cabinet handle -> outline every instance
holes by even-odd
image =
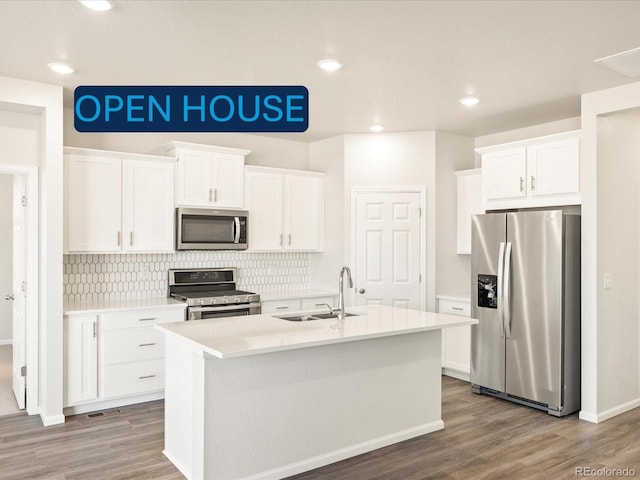
[[[283,238],[284,240],[284,234],[280,234],[280,244],[282,247],[284,243]]]
[[[119,230],[117,233],[117,246],[120,247],[121,245],[121,233]]]
[[[158,375],[147,375],[143,376],[139,376],[139,380],[148,379],[156,377]]]
[[[153,346],[158,344],[156,343],[142,343],[144,344],[139,344],[139,347]]]
[[[463,311],[463,308],[459,307],[452,307],[451,306],[452,310]]]
[[[139,321],[151,321],[156,320],[156,317],[151,317],[147,318],[140,318]]]
[[[531,190],[535,190],[535,178],[532,174],[531,179]]]
[[[209,202],[212,202],[213,200],[213,189],[210,188],[209,191]]]
[[[133,246],[134,242],[134,233],[132,230],[130,233],[130,246]]]
[[[279,306],[281,307],[276,307],[277,310],[282,310],[290,308],[287,306]]]
[[[97,334],[97,325],[95,321],[93,323],[93,334],[92,332],[93,338],[96,338]]]
[[[522,177],[520,177],[520,192],[523,192],[524,190],[524,178]]]
[[[292,236],[290,233],[288,236],[288,245],[291,246],[291,242]]]
[[[214,203],[217,203],[217,188],[215,188],[214,191]]]

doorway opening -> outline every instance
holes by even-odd
[[[28,384],[33,385],[36,378],[37,369],[32,369],[33,378],[27,378],[28,367],[37,363],[37,340],[29,342],[37,331],[37,283],[38,273],[37,234],[37,167],[1,165],[0,170],[0,222],[5,227],[0,234],[0,410],[0,416],[15,414],[25,410],[32,412],[37,408],[37,388],[32,388],[31,396],[27,396]]]

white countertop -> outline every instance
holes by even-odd
[[[404,309],[376,305],[359,307],[347,308],[347,312],[360,314],[356,316],[348,317],[343,322],[333,319],[324,319],[301,322],[296,322],[280,319],[268,314],[212,319],[156,325],[155,328],[168,335],[174,335],[191,343],[194,348],[212,356],[222,359],[347,342],[440,329],[450,327],[476,324],[477,320],[466,317]]]
[[[305,289],[301,290],[297,290],[261,293],[260,296],[262,301],[272,301],[305,298],[323,297],[332,296],[338,296],[338,291],[319,289]]]
[[[96,314],[108,311],[135,310],[140,310],[152,308],[186,308],[186,303],[170,298],[163,297],[159,298],[122,300],[99,300],[83,302],[65,303],[63,307],[64,315],[75,314]]]
[[[465,292],[463,293],[440,294],[436,295],[438,299],[455,301],[470,303],[470,298],[471,296],[469,292]]]

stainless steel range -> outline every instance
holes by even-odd
[[[257,314],[261,313],[260,295],[250,292],[237,290],[235,282],[238,270],[231,268],[222,269],[169,269],[169,296],[187,302],[187,320],[198,320],[212,318]]]

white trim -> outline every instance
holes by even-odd
[[[82,414],[102,410],[148,402],[158,400],[164,399],[164,390],[132,396],[121,397],[117,398],[91,402],[64,408],[64,415],[71,415]]]
[[[187,466],[183,464],[172,454],[168,450],[164,449],[162,452],[165,456],[180,472],[185,478],[190,479],[194,478],[192,475],[191,469],[187,468]]]
[[[245,477],[243,480],[276,480],[298,474],[333,463],[413,438],[440,430],[444,429],[444,424],[442,420],[437,420],[422,425],[397,432],[343,448],[339,449],[320,455],[312,457],[280,467]]]
[[[588,412],[581,411],[578,418],[594,423],[600,423],[606,420],[629,411],[638,407],[640,407],[640,397],[633,400],[622,404],[617,406],[596,414]]]
[[[53,425],[64,424],[65,422],[65,417],[64,415],[60,415],[46,416],[41,414],[41,419],[44,427]]]
[[[476,148],[474,151],[479,154],[484,154],[490,152],[498,151],[508,149],[519,148],[547,142],[580,137],[581,131],[582,130],[578,129],[569,131],[522,140]]]
[[[0,341],[0,346],[11,345],[13,344],[13,340],[11,339],[3,339],[1,340]]]
[[[418,193],[421,212],[419,229],[420,235],[420,239],[419,243],[420,249],[419,253],[420,257],[419,267],[421,279],[420,288],[419,310],[426,310],[427,304],[427,286],[428,282],[427,271],[427,245],[428,241],[427,234],[427,192],[426,187],[351,187],[350,243],[350,256],[353,267],[354,277],[357,277],[355,262],[355,257],[356,247],[355,243],[356,231],[356,202],[358,194],[383,193]],[[350,303],[355,305],[355,289],[350,289]]]
[[[39,215],[38,208],[39,202],[38,167],[0,163],[0,174],[25,176],[26,182],[26,193],[28,201],[26,214],[27,218],[26,239],[26,254],[27,260],[25,276],[28,287],[26,297],[26,305],[25,343],[27,375],[26,382],[26,410],[29,415],[39,414],[38,398],[39,378],[38,360],[39,350],[39,335],[38,331],[39,319],[39,252],[38,229]]]
[[[464,366],[457,364],[449,362],[443,362],[442,370],[442,374],[447,376],[468,382],[470,382],[470,367]]]
[[[177,141],[172,141],[165,144],[161,147],[165,153],[181,149],[205,151],[216,153],[229,154],[233,154],[245,156],[252,152],[249,150],[236,148],[202,144]]]

